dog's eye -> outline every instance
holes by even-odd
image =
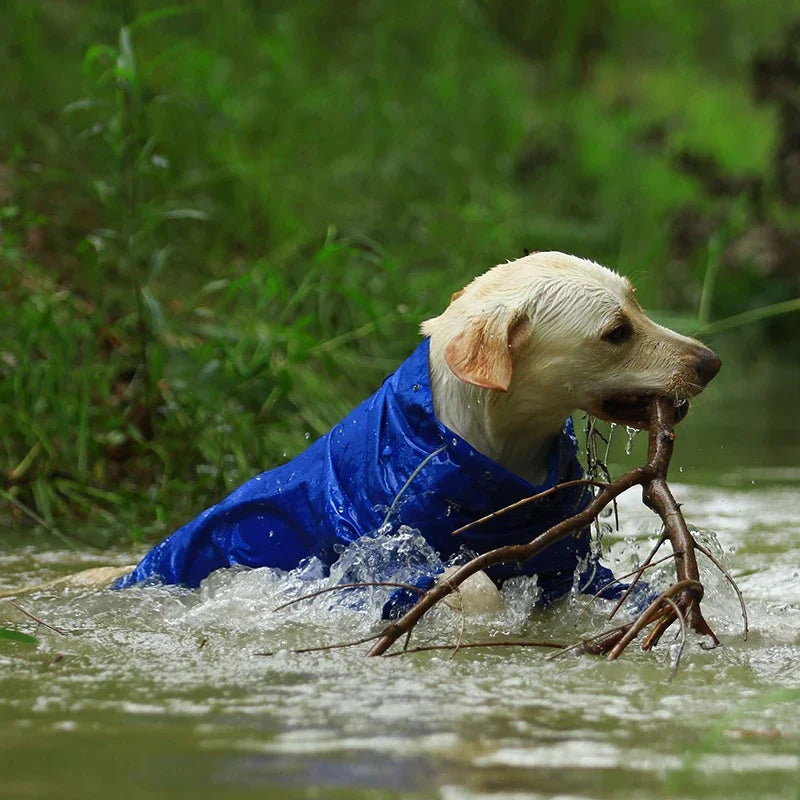
[[[626,323],[620,323],[602,335],[603,341],[616,345],[622,344],[629,340],[632,335],[633,331],[630,325]]]

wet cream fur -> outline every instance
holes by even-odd
[[[542,252],[493,268],[456,293],[444,313],[422,323],[422,333],[430,338],[430,371],[435,413],[441,421],[490,458],[536,485],[546,477],[546,456],[566,417],[578,408],[603,418],[602,400],[618,393],[657,393],[684,399],[701,392],[696,362],[710,352],[702,344],[656,324],[644,314],[636,300],[629,280],[591,261],[557,252]],[[630,325],[630,339],[620,346],[611,343],[602,337],[620,324]]]

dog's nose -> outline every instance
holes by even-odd
[[[700,383],[705,387],[717,374],[721,366],[721,361],[717,355],[711,350],[707,348],[703,348],[698,355],[697,361],[695,366]]]

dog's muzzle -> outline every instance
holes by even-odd
[[[649,428],[650,415],[649,411],[652,400],[658,395],[654,392],[635,392],[621,393],[608,396],[602,400],[600,410],[595,414],[608,421],[640,429]],[[688,394],[693,396],[700,393],[717,374],[721,366],[720,358],[707,347],[698,344],[692,364],[696,377],[688,386]],[[683,397],[673,400],[675,407],[675,422],[677,423],[684,419],[689,412],[689,398]]]

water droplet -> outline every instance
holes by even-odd
[[[627,426],[626,427],[627,440],[625,450],[626,455],[630,455],[632,450],[632,445],[634,437],[639,433],[638,429]]]
[[[457,440],[458,439],[454,438],[451,441],[453,447],[457,446]]]
[[[381,454],[383,458],[388,458],[392,455],[392,450],[391,446],[387,445],[382,449]]]
[[[414,392],[418,392],[420,388],[420,384],[414,384],[413,389]]]
[[[305,432],[304,437],[307,441],[310,437],[310,432]]]
[[[493,475],[491,472],[487,470],[483,474],[484,479],[488,481],[493,479]]]

